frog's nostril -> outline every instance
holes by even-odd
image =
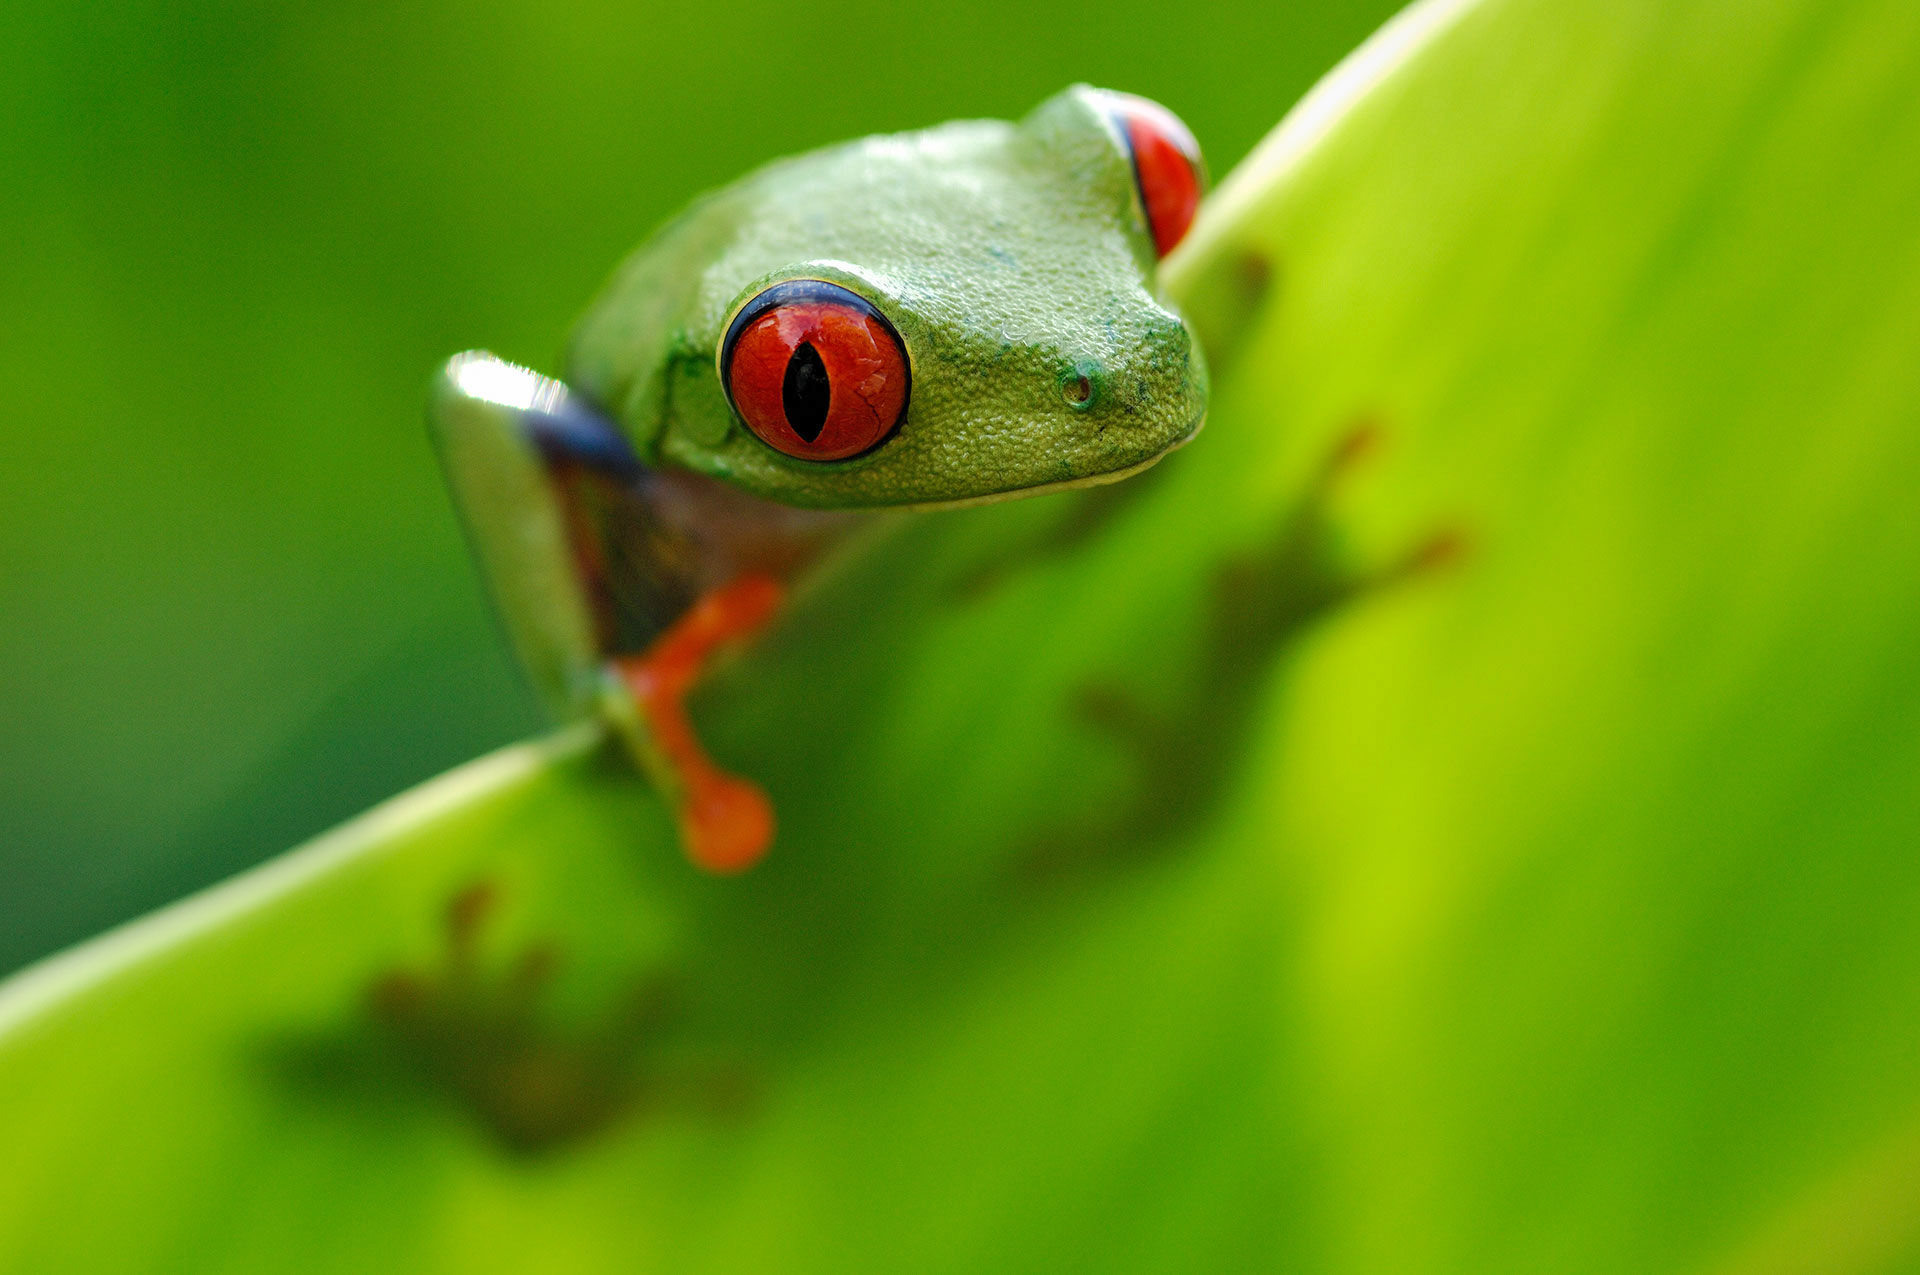
[[[1184,325],[1175,320],[1120,336],[1097,353],[1067,351],[1055,369],[1055,392],[1066,409],[1087,418],[1102,431],[1110,428],[1158,430],[1170,413],[1185,416],[1184,399],[1191,376],[1192,340]]]
[[[1100,388],[1105,379],[1104,370],[1096,360],[1082,359],[1066,365],[1061,371],[1059,381],[1061,394],[1068,407],[1079,412],[1091,408],[1100,396]]]

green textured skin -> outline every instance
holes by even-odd
[[[700,200],[653,236],[622,266],[576,330],[568,368],[569,383],[614,413],[646,462],[700,471],[782,504],[837,508],[958,503],[1122,476],[1188,440],[1203,421],[1207,394],[1206,366],[1183,318],[1155,293],[1156,258],[1125,151],[1096,90],[1078,85],[1046,101],[1018,125],[979,120],[852,142],[772,164]],[[715,353],[731,314],[765,287],[790,277],[830,279],[868,298],[892,321],[908,347],[914,381],[906,416],[892,437],[865,455],[837,463],[790,459],[760,441],[735,418],[723,397]],[[1094,387],[1091,401],[1073,405],[1066,391],[1084,375]]]

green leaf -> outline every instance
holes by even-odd
[[[912,520],[819,583],[775,638],[724,673],[697,708],[717,754],[768,784],[784,821],[773,859],[739,881],[695,875],[647,792],[580,733],[485,758],[253,874],[28,972],[0,995],[0,1263],[11,1269],[763,1269],[1890,1270],[1920,1263],[1920,549],[1911,510],[1920,467],[1920,11],[1901,3],[1487,2],[1414,8],[1318,90],[1223,188],[1168,271],[1220,369],[1207,433],[1152,475],[1101,493]]]

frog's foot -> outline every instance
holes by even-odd
[[[615,657],[610,664],[636,717],[615,703],[612,716],[647,774],[675,812],[687,856],[697,865],[715,873],[738,873],[763,857],[774,836],[774,814],[765,793],[751,782],[721,770],[706,753],[689,718],[685,701],[717,649],[760,632],[773,618],[782,603],[785,586],[770,576],[749,574],[707,594],[641,654]]]
[[[1361,418],[1327,450],[1304,496],[1262,542],[1220,564],[1214,578],[1203,665],[1187,697],[1164,710],[1152,709],[1122,686],[1100,682],[1081,687],[1073,702],[1077,718],[1111,740],[1121,751],[1131,776],[1119,801],[1090,819],[1046,833],[1015,868],[1029,880],[1091,863],[1114,864],[1168,844],[1221,801],[1263,700],[1263,688],[1288,645],[1331,611],[1362,596],[1433,574],[1459,561],[1469,543],[1461,529],[1442,526],[1383,564],[1358,569],[1342,562],[1330,508],[1338,488],[1361,472],[1383,442],[1383,430],[1371,419]]]
[[[1328,577],[1327,604],[1331,605],[1455,566],[1469,552],[1472,540],[1463,526],[1447,523],[1436,527],[1384,564],[1372,568],[1333,574]],[[1382,447],[1385,431],[1373,418],[1361,418],[1336,443],[1323,462],[1322,469],[1305,508],[1309,519],[1324,523],[1326,506],[1336,488],[1351,480]]]
[[[498,902],[497,890],[482,882],[453,896],[445,912],[446,952],[437,968],[394,970],[374,982],[367,995],[371,1016],[417,1074],[464,1108],[507,1147],[518,1152],[538,1152],[598,1131],[627,1110],[642,1093],[641,1050],[659,1034],[671,1006],[664,983],[656,979],[638,983],[630,997],[587,1031],[562,1031],[540,1011],[560,960],[556,945],[536,942],[503,963],[486,958],[481,936]]]

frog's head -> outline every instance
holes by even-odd
[[[633,256],[581,323],[571,355],[570,381],[619,419],[644,459],[703,472],[780,503],[824,507],[962,504],[1120,478],[1147,466],[1191,437],[1204,419],[1208,376],[1186,322],[1155,293],[1156,267],[1190,223],[1204,177],[1190,133],[1165,110],[1141,99],[1079,86],[1050,99],[1020,123],[963,122],[916,133],[871,138],[774,164],[702,199]]]

